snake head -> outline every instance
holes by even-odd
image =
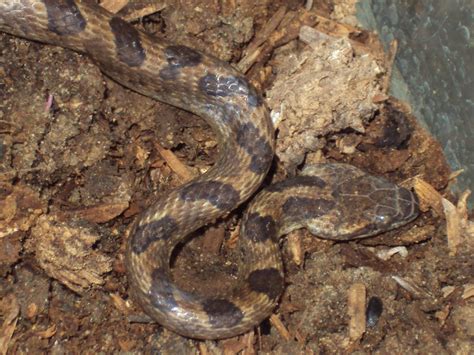
[[[409,190],[399,186],[383,178],[370,175],[354,167],[342,164],[330,165],[318,169],[324,171],[323,178],[328,184],[325,189],[331,192],[331,198],[325,198],[333,202],[332,208],[323,216],[307,220],[305,227],[309,229],[311,233],[324,238],[339,240],[347,240],[372,236],[401,226],[415,219],[419,213],[419,205],[417,197]]]
[[[397,228],[415,219],[419,213],[419,204],[416,195],[409,190],[399,186],[383,178],[365,174],[363,175],[349,179],[338,185],[332,193],[337,205],[338,217],[339,222],[337,225],[339,239],[361,238],[371,236]]]

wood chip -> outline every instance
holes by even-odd
[[[438,216],[444,216],[442,201],[442,195],[432,186],[428,183],[422,179],[417,177],[413,182],[413,186],[418,197],[420,201],[420,209],[424,212],[428,211],[428,207],[432,208]]]
[[[352,342],[358,342],[362,337],[366,330],[366,288],[364,284],[360,283],[354,283],[350,288],[348,292],[348,314],[350,318],[349,323],[349,337]]]
[[[48,339],[55,335],[57,331],[57,326],[54,324],[45,330],[37,332],[36,335],[40,337],[41,338]]]
[[[110,12],[115,14],[121,10],[123,8],[129,3],[129,0],[102,0],[100,5],[104,8]]]
[[[129,315],[130,313],[130,308],[126,301],[118,294],[114,293],[111,293],[110,296],[111,299],[113,304],[121,313],[125,315]]]
[[[433,298],[432,294],[415,284],[415,282],[407,278],[403,278],[398,276],[392,276],[392,279],[396,281],[398,285],[399,285],[404,289],[409,292],[412,296],[419,299],[424,298]]]
[[[450,313],[451,309],[451,305],[448,304],[443,308],[435,313],[435,317],[437,318],[440,323],[441,326],[443,326]]]
[[[457,177],[464,173],[465,170],[464,169],[461,169],[457,170],[451,173],[448,178],[449,181],[455,180]]]
[[[237,338],[233,338],[231,339],[225,340],[221,343],[223,343],[224,351],[224,355],[232,355],[237,354],[244,350],[246,346],[245,342],[241,339]]]
[[[16,185],[12,185],[9,183],[4,183],[0,182],[0,191],[2,191],[2,198],[0,201],[0,238],[8,236],[18,231],[28,231],[35,222],[38,217],[47,211],[47,203],[43,200],[40,199],[39,193],[26,186],[20,184]]]
[[[443,297],[445,298],[452,294],[455,290],[456,288],[453,286],[447,286],[442,288]]]
[[[127,353],[131,353],[134,348],[136,347],[137,343],[137,341],[131,339],[127,339],[119,338],[117,342],[120,347],[121,351]]]
[[[258,32],[255,37],[252,41],[247,47],[242,58],[238,64],[237,67],[244,73],[252,66],[258,56],[262,52],[259,48],[270,36],[276,29],[281,22],[285,15],[287,10],[285,6],[281,6],[274,14]]]
[[[297,329],[293,331],[295,338],[299,343],[304,344],[305,344],[307,340],[306,336],[305,336]]]
[[[286,12],[281,20],[280,17],[283,12],[284,11],[280,9],[268,23],[268,29],[273,28],[274,24],[280,21],[279,23],[278,28],[272,31],[270,35],[268,35],[269,29],[262,37],[268,36],[267,40],[257,49],[250,49],[241,61],[237,64],[237,68],[244,73],[248,71],[253,64],[268,56],[273,52],[274,48],[281,46],[297,38],[299,34],[302,25],[314,26],[317,22],[317,15],[313,12],[304,11],[299,13],[292,11]]]
[[[298,230],[291,233],[287,236],[288,246],[288,248],[290,252],[292,257],[292,261],[298,266],[302,265],[304,253],[302,246],[302,237],[304,232],[300,230]]]
[[[242,352],[242,355],[256,355],[255,347],[254,346],[256,341],[256,337],[254,332],[253,331],[245,334],[242,339],[246,347],[245,348]]]
[[[384,77],[382,86],[384,94],[388,94],[390,89],[390,85],[392,77],[392,73],[397,52],[398,48],[398,42],[396,39],[391,41],[389,49],[387,53],[386,58],[385,65],[387,69],[387,73]]]
[[[167,7],[167,5],[166,1],[159,1],[153,0],[155,1],[151,1],[147,4],[142,7],[134,9],[133,9],[123,16],[121,17],[125,20],[129,22],[137,20],[144,17],[158,12],[162,10]]]
[[[6,355],[9,347],[12,336],[15,330],[19,315],[20,309],[16,296],[14,294],[10,294],[0,299],[0,312],[3,317],[3,322],[0,328],[0,355]]]
[[[104,223],[108,222],[113,219],[122,214],[129,206],[128,202],[124,202],[120,203],[106,203],[96,206],[86,208],[82,209],[77,209],[69,211],[61,211],[56,214],[58,220],[65,221],[69,220],[72,218],[77,218],[85,220],[94,223]]]
[[[316,29],[312,27],[308,26],[302,26],[299,33],[299,39],[303,42],[309,45],[319,45],[320,42],[327,40],[330,36],[323,32],[319,31]]]
[[[380,93],[376,94],[372,97],[372,102],[375,103],[381,103],[386,101],[389,100],[390,97],[388,95]]]
[[[156,142],[155,146],[158,151],[163,158],[174,173],[176,173],[179,178],[183,183],[192,180],[197,175],[177,158],[175,154],[170,150],[164,148]]]
[[[34,252],[36,260],[43,269],[50,277],[54,278],[75,292],[80,294],[93,285],[103,285],[105,274],[111,271],[113,259],[99,250],[95,250],[94,246],[101,237],[95,229],[71,222],[67,223],[61,222],[51,216],[44,215],[39,218],[36,224],[31,230],[31,236],[25,244],[26,252]]]
[[[199,342],[198,344],[199,354],[202,355],[208,355],[212,353],[209,351],[207,346],[205,342]]]
[[[461,219],[465,221],[469,220],[468,219],[469,208],[468,207],[468,199],[471,195],[471,191],[468,189],[462,193],[459,199],[456,207]]]
[[[230,232],[230,236],[225,244],[225,247],[229,249],[233,249],[237,246],[240,233],[240,225],[237,225],[235,229]]]
[[[467,284],[464,286],[464,290],[462,296],[463,299],[467,299],[473,297],[474,297],[474,284]]]
[[[16,214],[17,208],[16,198],[15,194],[12,193],[4,198],[5,199],[0,200],[0,220],[2,220],[6,223],[10,223],[12,221]]]
[[[339,38],[339,37],[344,38],[349,38],[352,44],[357,47],[361,45],[359,42],[351,40],[349,37],[350,34],[362,32],[358,28],[345,24],[335,21],[331,19],[320,14],[315,15],[318,31],[319,31],[329,36]]]
[[[442,203],[446,220],[447,226],[447,234],[449,254],[452,256],[456,255],[457,251],[463,240],[462,235],[462,221],[461,217],[458,212],[457,208],[448,200],[443,198]]]
[[[28,304],[26,312],[26,317],[30,319],[35,318],[38,313],[38,308],[37,304],[33,303],[29,303],[31,304]]]
[[[408,255],[408,251],[406,247],[404,246],[399,246],[393,248],[381,250],[376,253],[377,257],[381,259],[386,261],[390,259],[393,255],[398,254],[403,258],[404,258]]]
[[[282,337],[284,340],[289,341],[291,340],[291,336],[288,330],[285,326],[280,319],[278,315],[274,314],[273,313],[270,317],[270,322],[275,328]]]
[[[474,242],[474,221],[471,221],[468,219],[469,217],[468,199],[471,194],[471,190],[466,190],[460,197],[456,208],[461,219],[461,224],[464,241],[471,244]]]

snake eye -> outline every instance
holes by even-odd
[[[384,206],[379,206],[376,210],[376,212],[374,218],[374,222],[378,225],[386,225],[391,223],[393,218],[396,213],[396,211],[388,207]]]
[[[375,218],[375,222],[378,224],[385,224],[387,222],[388,218],[386,215],[376,215]]]

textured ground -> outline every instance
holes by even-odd
[[[358,243],[337,244],[316,239],[303,230],[293,234],[282,243],[288,285],[275,314],[252,334],[219,342],[197,342],[179,337],[148,321],[129,299],[123,261],[124,242],[132,221],[154,198],[211,166],[218,150],[210,128],[198,117],[130,92],[104,77],[88,59],[69,51],[0,35],[0,312],[3,322],[0,335],[0,349],[15,353],[151,352],[176,353],[321,353],[325,352],[394,353],[467,353],[474,330],[472,239],[453,253],[447,239],[443,211],[426,201],[422,216],[404,229]],[[281,180],[308,162],[329,161],[347,162],[411,187],[418,176],[445,196],[450,174],[439,145],[416,122],[404,105],[386,96],[387,61],[373,35],[330,20],[333,15],[351,22],[344,9],[322,1],[313,3],[313,12],[307,13],[298,1],[241,1],[217,2],[190,0],[173,3],[138,24],[150,32],[213,53],[243,69],[264,92],[278,126],[277,158],[267,182]],[[177,252],[174,268],[175,278],[182,286],[212,293],[231,283],[236,272],[234,253],[242,207],[202,232]],[[375,296],[382,302],[383,311],[375,325],[358,334],[356,328],[365,327],[365,316],[358,323],[352,296],[364,302]],[[402,252],[385,257],[389,250]]]

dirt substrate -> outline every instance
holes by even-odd
[[[274,315],[249,334],[219,342],[184,339],[151,322],[130,299],[123,261],[125,242],[134,218],[158,196],[162,196],[187,179],[210,168],[219,148],[210,129],[200,118],[132,92],[105,77],[88,58],[62,48],[47,46],[0,34],[0,307],[3,323],[0,333],[0,350],[12,353],[198,353],[202,354],[305,353],[469,353],[474,335],[474,276],[472,224],[466,219],[462,199],[453,212],[459,223],[450,219],[448,229],[458,226],[449,239],[441,195],[457,203],[447,190],[451,176],[440,146],[417,122],[405,105],[386,95],[390,63],[373,34],[352,28],[351,2],[315,1],[309,13],[298,1],[258,1],[245,0],[225,2],[189,0],[171,4],[135,25],[158,36],[203,50],[235,64],[263,91],[277,128],[277,154],[266,184],[294,175],[305,164],[325,161],[350,163],[408,187],[417,188],[423,213],[416,221],[398,230],[359,242],[337,243],[317,239],[305,231],[298,231],[281,241],[287,286]],[[187,289],[217,293],[231,283],[238,267],[236,246],[243,207],[200,232],[177,253],[174,268],[175,281]]]

